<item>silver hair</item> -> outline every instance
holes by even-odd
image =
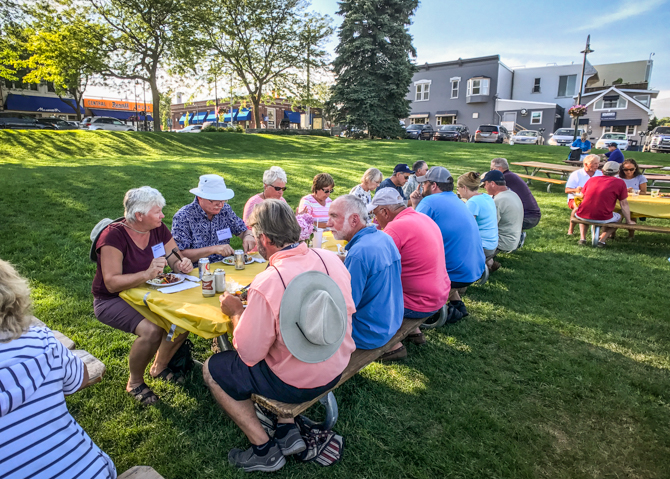
[[[493,158],[495,159],[491,160],[491,164],[495,167],[501,167],[507,169],[509,169],[509,165],[507,159],[503,158]]]
[[[596,162],[596,160],[599,164],[600,160],[600,159],[598,155],[592,154],[590,154],[586,156],[583,161],[583,165],[585,165],[588,163]]]
[[[362,182],[376,182],[381,183],[383,180],[383,174],[379,169],[375,168],[370,168],[366,170],[362,178]]]
[[[266,185],[273,185],[277,180],[287,183],[287,176],[284,170],[277,166],[272,166],[270,169],[265,171],[263,175],[263,183]]]
[[[125,211],[124,215],[127,221],[132,222],[136,221],[135,213],[146,214],[155,206],[162,208],[165,206],[166,202],[162,194],[156,189],[148,186],[144,186],[139,188],[129,190],[126,194],[123,202]]]
[[[580,137],[583,142],[587,141],[588,139],[588,134],[587,132],[583,132]]]
[[[353,214],[358,215],[361,222],[365,224],[368,218],[368,214],[366,206],[362,200],[355,195],[347,194],[337,198],[344,204],[344,209],[345,221],[348,221],[349,217]]]

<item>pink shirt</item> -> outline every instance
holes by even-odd
[[[417,312],[431,312],[439,309],[447,303],[451,284],[446,268],[442,235],[438,226],[431,218],[408,207],[394,218],[383,231],[392,237],[401,255],[401,280],[403,289],[404,307]]]
[[[263,196],[262,198],[262,193],[260,193],[254,196],[253,196],[246,202],[243,213],[243,221],[246,223],[256,205],[261,204],[264,200]],[[283,196],[279,199],[286,203],[286,201]]]
[[[326,385],[344,371],[355,348],[352,336],[352,316],[355,311],[351,288],[351,278],[345,266],[335,253],[320,248],[318,252],[323,261],[303,243],[292,249],[275,253],[269,260],[270,266],[263,272],[257,275],[251,285],[248,296],[248,305],[233,333],[233,344],[244,363],[251,367],[264,359],[273,372],[285,383],[298,388],[309,389]],[[279,275],[273,266],[277,268],[287,286],[294,277],[303,272],[313,270],[325,272],[324,263],[327,267],[329,275],[339,286],[344,296],[347,306],[347,328],[344,340],[337,352],[326,361],[312,364],[300,361],[289,352],[281,336],[279,325],[279,312],[281,300],[285,290]]]
[[[327,197],[325,206],[323,206],[314,198],[312,194],[310,194],[303,197],[300,202],[298,208],[298,212],[301,213],[305,207],[305,206],[309,206],[312,210],[308,212],[313,216],[313,218],[319,222],[327,222],[329,218],[328,215],[330,205],[332,201],[330,197]]]

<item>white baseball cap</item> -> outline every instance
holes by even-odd
[[[377,191],[377,192],[369,205],[367,205],[367,211],[371,212],[379,206],[384,206],[393,205],[404,204],[404,199],[396,189],[392,187],[386,187]]]

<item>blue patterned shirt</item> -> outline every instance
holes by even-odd
[[[174,216],[172,222],[172,234],[180,250],[195,249],[230,243],[230,239],[219,240],[219,231],[229,228],[232,235],[239,235],[248,230],[243,220],[236,215],[229,204],[225,203],[221,211],[210,220],[199,204],[196,196],[193,202],[181,208]],[[210,262],[220,262],[224,257],[217,254],[209,255]]]

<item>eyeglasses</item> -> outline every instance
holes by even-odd
[[[222,206],[225,204],[225,200],[206,200],[210,203],[215,206]]]
[[[272,185],[265,185],[271,187],[275,189],[275,191],[286,191],[287,187],[280,187]]]
[[[624,168],[623,171],[635,171],[635,168]]]
[[[334,192],[334,187],[329,190],[330,189],[325,189],[325,188],[321,190],[326,194],[330,194]]]

